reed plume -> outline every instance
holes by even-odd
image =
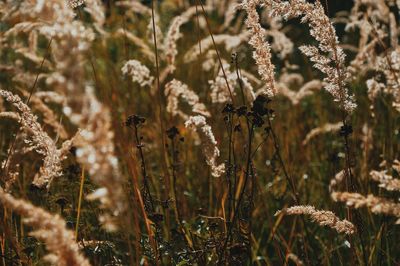
[[[342,122],[337,122],[339,123],[327,123],[323,125],[313,129],[308,133],[302,143],[303,145],[307,145],[310,141],[310,140],[319,135],[326,133],[330,133],[330,132],[334,133],[339,131],[343,125]]]
[[[38,173],[34,176],[33,184],[39,187],[46,186],[48,189],[54,178],[61,176],[61,162],[65,155],[66,150],[57,149],[56,144],[42,128],[42,126],[38,123],[37,118],[31,111],[29,107],[23,102],[19,96],[15,95],[8,91],[0,90],[0,95],[8,102],[12,103],[20,113],[19,117],[19,121],[24,129],[31,134],[31,139],[24,141],[38,153],[44,156],[43,164]]]
[[[317,210],[312,206],[307,206],[304,205],[300,206],[293,206],[289,208],[281,210],[275,213],[275,216],[282,214],[287,215],[310,215],[312,220],[322,226],[327,226],[335,230],[339,233],[344,233],[348,235],[354,234],[355,230],[355,226],[350,222],[346,220],[340,220],[332,211]]]
[[[194,91],[190,90],[188,86],[180,81],[175,79],[172,80],[165,85],[165,90],[164,92],[167,97],[167,103],[166,110],[173,115],[180,115],[184,120],[188,119],[188,116],[184,112],[179,109],[179,98],[181,97],[192,107],[192,111],[206,117],[210,117],[210,113],[207,110],[204,104],[200,103],[199,97]]]
[[[379,186],[389,191],[400,191],[400,179],[396,178],[393,178],[393,176],[388,174],[386,170],[378,171],[374,170],[370,172],[370,175],[373,180],[380,183]]]
[[[371,194],[364,196],[358,193],[342,192],[332,192],[331,196],[334,201],[345,202],[347,206],[353,207],[357,209],[362,207],[366,207],[370,209],[372,213],[379,214],[384,214],[397,217],[399,219],[395,222],[398,224],[400,223],[400,203],[396,203],[390,200],[383,198],[375,196]]]
[[[266,86],[265,93],[270,97],[274,96],[276,93],[274,73],[274,66],[271,61],[271,49],[269,43],[265,39],[266,34],[266,30],[262,28],[259,22],[259,16],[256,9],[257,5],[260,4],[260,0],[244,0],[239,7],[245,10],[247,14],[247,19],[244,21],[249,30],[251,36],[249,43],[254,49],[253,58],[256,62],[258,68],[258,72],[264,82],[266,82]]]
[[[150,70],[139,61],[137,60],[129,60],[129,61],[125,63],[121,70],[123,74],[131,77],[132,81],[132,82],[136,82],[141,86],[151,86],[153,82],[154,78],[150,73]]]
[[[206,158],[206,162],[211,168],[211,172],[214,177],[218,177],[222,175],[225,171],[225,165],[223,164],[217,165],[217,159],[220,154],[220,152],[217,146],[217,142],[212,131],[211,127],[207,124],[204,116],[198,115],[196,116],[190,116],[188,120],[185,123],[185,127],[189,128],[196,131],[200,136],[203,153]]]
[[[324,78],[325,88],[333,97],[335,101],[339,103],[340,108],[350,113],[356,108],[353,95],[349,94],[346,82],[348,78],[348,73],[345,64],[345,54],[343,50],[339,45],[335,30],[329,19],[326,15],[324,9],[318,0],[313,4],[309,3],[304,0],[292,0],[288,2],[269,0],[263,0],[271,9],[272,16],[281,16],[286,19],[303,16],[301,20],[303,23],[308,22],[310,29],[310,33],[319,43],[318,47],[312,46],[301,46],[299,49],[314,63],[314,67],[318,69],[327,76]]]
[[[27,225],[33,228],[33,230],[30,234],[45,243],[47,249],[50,253],[43,258],[54,265],[65,266],[90,266],[89,262],[81,253],[72,231],[66,229],[66,222],[58,215],[53,215],[49,213],[41,208],[33,206],[31,203],[21,200],[16,199],[1,188],[0,189],[0,201],[4,208],[9,208],[23,217],[23,222]]]

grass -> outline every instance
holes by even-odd
[[[400,75],[396,62],[391,62],[391,52],[400,53],[389,37],[381,37],[370,55],[346,84],[350,92],[354,94],[357,107],[352,114],[346,113],[325,89],[315,90],[296,105],[278,91],[281,82],[295,92],[307,81],[325,78],[297,48],[304,44],[319,45],[309,34],[309,27],[293,19],[274,26],[264,8],[257,8],[262,27],[270,33],[274,30],[287,36],[293,43],[293,52],[281,58],[277,34],[265,38],[272,46],[271,57],[278,94],[272,98],[264,96],[247,98],[247,80],[256,91],[265,86],[252,55],[254,48],[248,42],[250,37],[229,49],[217,40],[222,33],[236,36],[249,30],[245,25],[246,11],[236,12],[226,28],[221,26],[229,19],[228,8],[236,1],[220,1],[209,12],[204,1],[145,1],[141,10],[121,1],[113,2],[90,1],[74,9],[77,17],[64,19],[67,26],[77,21],[95,34],[87,49],[73,49],[86,43],[82,36],[72,41],[69,30],[53,38],[43,31],[44,25],[33,26],[30,30],[0,36],[3,45],[0,49],[0,88],[21,96],[58,148],[64,142],[46,121],[46,116],[30,100],[40,92],[51,91],[59,93],[65,101],[61,103],[43,100],[72,139],[78,128],[87,128],[97,137],[86,141],[74,140],[73,148],[62,162],[62,172],[47,189],[31,185],[42,164],[43,156],[28,143],[30,132],[16,121],[0,115],[0,160],[10,167],[2,169],[0,185],[4,189],[13,171],[18,173],[6,192],[63,218],[67,228],[73,232],[80,251],[93,265],[301,265],[395,265],[400,264],[397,217],[381,211],[375,213],[369,208],[356,208],[332,200],[329,184],[338,172],[344,169],[347,177],[336,189],[384,198],[398,204],[398,191],[389,191],[370,178],[370,170],[384,171],[394,179],[400,178],[400,167],[396,167],[400,145],[400,115],[393,103],[397,103],[396,85],[388,83],[388,77]],[[1,265],[46,265],[45,254],[54,252],[28,233],[34,229],[23,223],[24,216],[6,207],[0,206]],[[205,119],[206,125],[185,126],[186,119],[167,111],[168,98],[164,93],[166,84],[175,78],[188,85],[211,115]],[[296,205],[311,205],[320,210],[331,210],[340,220],[347,219],[355,225],[356,233],[351,235],[342,234],[327,226],[321,226],[307,216],[273,215],[278,211]],[[12,3],[1,4],[0,13],[10,11],[13,17],[2,17],[0,27],[4,33],[20,22],[55,24],[53,4],[59,0],[48,2],[51,11],[26,15],[22,1],[15,2],[22,8],[11,12]],[[164,42],[171,20],[194,6],[197,11],[180,28],[181,35],[176,41],[175,71],[169,71]],[[346,66],[361,52],[359,28],[355,32],[343,30],[343,21],[335,25],[341,46],[346,47]],[[141,86],[120,70],[129,59],[135,59],[148,68],[154,80],[150,86]],[[375,10],[378,17],[365,19],[391,36],[389,21],[374,6],[366,4],[360,12]],[[340,130],[319,134],[303,145],[306,135],[314,128],[339,121],[345,125]],[[341,9],[349,13],[354,6],[327,1],[331,21],[339,17]],[[229,99],[222,103],[212,102],[210,82],[219,78],[221,92]],[[92,147],[97,157],[105,155],[99,172],[89,157],[79,157],[83,149]],[[179,111],[188,117],[198,115],[182,96],[177,98]],[[371,78],[386,85],[373,98],[365,82]],[[108,194],[93,202],[87,198],[100,187],[108,187]],[[100,11],[105,14],[104,24],[98,23],[99,15],[92,15],[87,8],[96,6],[95,2],[101,5]],[[201,51],[195,61],[186,61],[184,57],[191,47],[199,47]],[[100,111],[95,114],[95,104],[84,89],[93,86]],[[0,112],[16,111],[10,101],[0,104]],[[78,121],[64,111],[67,105],[84,118]],[[280,81],[284,73],[295,73],[302,78]],[[387,74],[374,60],[377,56],[388,64]],[[111,231],[103,217],[108,216],[118,230]],[[67,80],[63,83],[52,82],[54,72]],[[223,165],[226,169],[220,176],[215,176],[214,167]],[[32,47],[35,59],[19,47]],[[390,6],[391,15],[398,19],[398,7]],[[374,30],[368,35],[367,44],[375,38],[378,32]],[[115,156],[118,161],[117,173],[109,159]],[[68,81],[76,87],[68,88]],[[129,38],[128,33],[138,38]],[[112,146],[114,151],[105,150]]]

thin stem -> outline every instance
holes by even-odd
[[[197,1],[200,5],[202,9],[206,23],[208,30],[212,40],[215,51],[216,51],[220,66],[223,73],[224,78],[226,83],[227,88],[229,92],[232,103],[234,103],[234,98],[228,81],[227,76],[222,63],[222,59],[221,58],[215,42],[214,37],[212,33],[208,18],[205,10],[201,0],[197,0]]]
[[[79,194],[78,204],[77,213],[76,223],[75,230],[75,238],[77,241],[78,237],[78,232],[80,217],[81,210],[81,206],[83,194],[84,181],[85,179],[84,172],[84,168],[82,168],[81,174],[81,178]]]
[[[136,146],[139,152],[139,154],[141,162],[141,169],[143,177],[143,184],[144,192],[143,194],[144,198],[144,202],[146,209],[147,212],[154,213],[155,209],[152,197],[150,192],[150,188],[148,183],[148,179],[146,167],[145,159],[143,151],[143,145],[141,141],[141,137],[139,136],[138,129],[137,125],[134,125],[134,134],[136,142]]]
[[[177,151],[175,148],[175,142],[173,137],[171,140],[171,146],[172,166],[172,172],[173,182],[174,202],[176,214],[176,219],[182,230],[183,228],[181,218],[180,211],[178,207],[179,206],[178,201],[177,180],[177,176],[176,172],[177,164]]]
[[[249,172],[251,164],[251,157],[252,151],[251,151],[253,135],[254,131],[254,125],[249,125],[249,122],[247,117],[246,120],[249,128],[248,133],[248,141],[247,158],[246,162],[245,179],[243,186],[239,195],[239,198],[235,207],[232,221],[229,226],[227,236],[224,242],[220,255],[219,263],[222,263],[222,259],[221,256],[225,256],[225,252],[228,244],[232,235],[233,229],[235,225],[238,215],[239,209],[245,193],[247,186],[249,178]]]
[[[295,184],[292,177],[288,174],[285,164],[283,160],[280,152],[280,148],[277,137],[273,128],[269,112],[267,112],[267,119],[269,128],[273,142],[274,143],[275,153],[278,158],[279,163],[289,186],[291,189],[296,205],[301,205],[300,202],[299,196],[297,192]],[[308,241],[306,243],[306,239],[310,239],[305,220],[303,216],[301,216],[301,219],[306,236],[302,235],[304,243],[304,247],[303,249],[305,257],[307,264],[311,264],[309,262],[309,258],[307,249],[306,245]]]

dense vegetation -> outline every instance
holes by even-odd
[[[0,5],[0,265],[349,265],[400,265],[400,155],[400,64],[399,27],[400,2],[385,0],[323,1],[289,0],[163,0],[159,1],[41,0],[5,0]]]

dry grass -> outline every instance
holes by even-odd
[[[0,265],[236,265],[400,265],[399,222],[400,160],[400,90],[399,1],[385,1],[227,0],[164,0],[160,1],[40,0],[7,0],[0,3]]]

